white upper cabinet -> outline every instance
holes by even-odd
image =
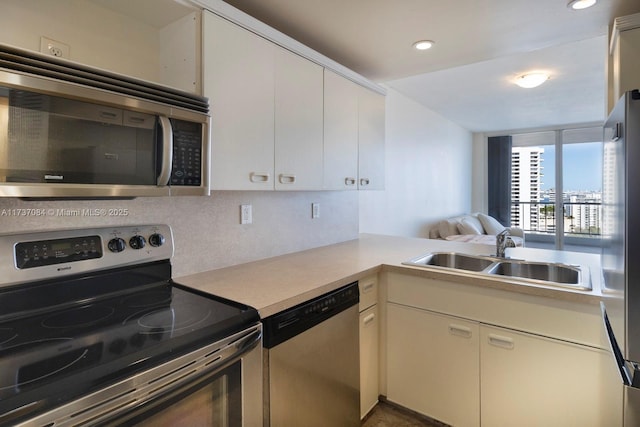
[[[275,188],[279,190],[322,190],[323,167],[323,67],[281,48],[276,48],[275,65]]]
[[[356,84],[341,76],[325,68],[324,73],[324,188],[328,190],[357,190],[358,162],[358,100],[359,88]]]
[[[385,168],[385,157],[384,153],[385,137],[385,97],[366,88],[359,87],[358,106],[358,141],[359,145],[358,176],[358,189],[384,190]]]
[[[272,42],[249,30],[211,12],[203,11],[203,63],[202,75],[204,95],[209,98],[212,121],[211,144],[211,189],[216,190],[308,190],[384,189],[384,96],[362,86]]]
[[[609,91],[607,112],[611,111],[620,97],[627,91],[640,88],[640,75],[637,70],[640,69],[640,13],[632,15],[615,18],[611,36],[610,53],[608,65],[608,87]]]
[[[212,157],[211,188],[215,190],[273,190],[274,154],[274,105],[275,47],[272,43],[205,10],[203,14],[203,71],[204,94],[209,98],[212,121]]]

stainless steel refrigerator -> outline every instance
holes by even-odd
[[[624,386],[624,427],[640,426],[640,91],[634,90],[624,94],[613,109],[604,127],[602,218],[602,252],[601,256],[605,288],[605,298],[601,305],[604,323],[614,360]]]

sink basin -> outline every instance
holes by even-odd
[[[580,283],[581,276],[579,268],[560,264],[521,262],[498,262],[493,268],[488,271],[491,274],[510,276],[568,284],[576,285]]]
[[[468,255],[452,252],[435,252],[411,260],[403,264],[418,266],[435,266],[479,272],[494,264],[495,260],[488,258],[477,256]]]
[[[402,263],[406,265],[421,267],[435,267],[466,271],[485,275],[502,276],[508,278],[579,290],[592,290],[588,268],[557,263],[535,262],[499,258],[488,256],[480,256],[464,254],[453,252],[435,252],[426,254]]]

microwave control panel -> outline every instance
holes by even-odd
[[[203,144],[202,127],[201,123],[189,122],[170,118],[173,131],[173,154],[172,169],[170,181],[170,185],[175,186],[200,186],[202,181],[202,146]]]

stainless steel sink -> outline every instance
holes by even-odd
[[[502,261],[497,263],[485,272],[492,274],[551,282],[557,283],[562,285],[585,289],[591,289],[591,285],[587,286],[583,285],[582,270],[578,267],[561,264],[519,261]]]
[[[402,263],[406,265],[421,267],[435,267],[477,273],[483,275],[502,276],[506,278],[579,290],[592,290],[589,272],[587,267],[545,262],[534,262],[485,256],[472,255],[453,252],[432,252]]]
[[[452,252],[435,252],[411,260],[403,263],[407,265],[422,266],[433,266],[479,272],[494,264],[494,260],[490,258],[463,254]]]

